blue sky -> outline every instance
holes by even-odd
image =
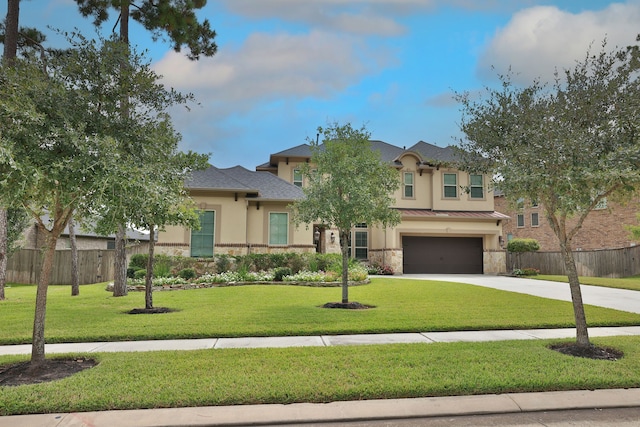
[[[155,70],[162,75],[165,83],[181,91],[194,93],[200,105],[188,111],[182,107],[172,112],[174,124],[183,137],[180,148],[211,154],[210,162],[219,168],[240,165],[250,169],[269,160],[269,155],[315,138],[317,127],[335,122],[367,127],[372,137],[399,146],[410,146],[421,140],[441,146],[453,145],[461,135],[459,130],[460,110],[452,98],[453,92],[477,92],[495,83],[497,73],[512,68],[520,82],[527,83],[537,77],[551,81],[555,69],[570,67],[576,59],[582,59],[591,43],[597,51],[606,36],[611,47],[633,44],[640,29],[640,0],[619,1],[593,0],[262,0],[209,0],[199,16],[208,18],[217,33],[218,55],[192,62],[163,42],[154,42],[142,28],[132,23],[131,43],[148,51]],[[81,17],[73,0],[22,0],[21,5],[21,25],[43,28],[47,25],[64,30],[79,29],[88,36],[95,34],[90,20]],[[116,18],[115,14],[99,31],[104,35],[110,34]],[[6,16],[6,1],[1,1],[0,16]],[[60,43],[48,30],[50,43]]]

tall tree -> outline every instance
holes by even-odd
[[[511,199],[525,198],[542,202],[546,216],[559,242],[568,275],[576,325],[576,345],[586,347],[590,345],[580,286],[572,250],[572,241],[590,211],[605,197],[625,197],[640,184],[640,111],[637,101],[640,97],[639,65],[637,47],[607,52],[605,42],[599,55],[588,54],[571,69],[556,73],[555,82],[545,85],[536,80],[529,87],[518,87],[506,76],[501,76],[501,89],[488,89],[484,99],[474,100],[467,94],[457,95],[464,112],[461,127],[467,139],[460,142],[467,168],[495,174],[497,186]]]
[[[323,144],[310,140],[312,154],[311,163],[303,165],[301,171],[310,184],[303,188],[305,198],[293,204],[295,221],[297,224],[314,222],[319,220],[338,229],[342,258],[342,303],[348,303],[348,287],[349,239],[352,228],[359,223],[371,225],[393,226],[400,222],[399,212],[391,207],[394,203],[393,192],[400,187],[400,179],[397,171],[381,160],[380,153],[372,149],[369,140],[370,135],[364,126],[360,129],[354,129],[350,124],[340,125],[335,123],[326,128],[318,128],[318,132],[323,135]]]
[[[196,11],[206,6],[206,0],[143,0],[136,2],[129,0],[76,0],[82,15],[86,17],[93,17],[95,26],[99,26],[109,19],[109,12],[114,11],[118,12],[119,32],[120,40],[129,45],[129,17],[143,25],[152,35],[154,40],[161,39],[171,41],[174,50],[179,52],[184,47],[188,48],[187,56],[193,60],[197,60],[201,55],[212,56],[217,52],[217,46],[214,41],[216,34],[210,27],[210,22],[206,19],[199,23]],[[126,275],[125,226],[120,224],[116,234],[114,292],[114,296],[121,296],[127,294]],[[121,111],[123,115],[128,115],[127,103],[123,102]]]
[[[35,367],[44,361],[44,332],[47,292],[57,240],[75,211],[83,219],[117,198],[111,194],[114,189],[125,187],[130,176],[122,172],[141,167],[140,159],[122,155],[120,138],[136,142],[130,144],[139,150],[152,150],[156,135],[147,133],[151,124],[159,126],[168,120],[164,110],[184,98],[158,83],[159,78],[142,59],[117,40],[92,42],[79,37],[74,42],[74,48],[64,54],[47,57],[45,63],[33,59],[16,61],[15,67],[0,66],[0,135],[12,151],[0,157],[0,169],[4,172],[0,187],[0,198],[13,204],[21,203],[32,215],[46,239],[43,262],[38,285],[33,333],[31,364]],[[124,117],[118,114],[123,87],[127,91],[133,115]],[[41,220],[45,208],[52,221],[46,224]],[[124,203],[129,194],[124,192],[117,195]],[[124,61],[128,67],[120,67]]]

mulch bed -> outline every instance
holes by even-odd
[[[165,307],[154,307],[149,309],[145,308],[138,308],[125,312],[128,314],[152,314],[167,313],[176,311],[177,310]]]
[[[4,366],[0,366],[0,386],[16,386],[41,383],[62,379],[87,369],[94,367],[98,364],[97,360],[80,357],[69,359],[47,359],[35,369],[31,368],[30,362],[22,362]]]
[[[582,346],[573,342],[571,343],[565,343],[553,344],[548,347],[551,349],[560,352],[560,353],[577,357],[587,358],[601,360],[615,361],[622,358],[625,354],[623,352],[612,348],[598,347],[592,345],[588,346]]]
[[[332,308],[347,309],[362,310],[372,308],[374,308],[374,306],[365,305],[358,302],[350,302],[346,303],[338,302],[330,302],[325,304],[321,307],[326,308]]]

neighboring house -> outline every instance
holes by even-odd
[[[637,215],[640,210],[640,200],[637,198],[625,204],[621,204],[604,199],[593,211],[589,213],[580,230],[573,239],[572,246],[574,250],[589,250],[612,249],[635,246],[637,242],[632,238],[630,232],[626,229],[630,225],[639,225]],[[541,251],[560,251],[558,240],[545,217],[544,208],[541,204],[523,199],[512,207],[501,193],[495,193],[495,205],[497,209],[508,214],[511,218],[503,227],[503,238],[506,243],[513,238],[533,238],[539,242]],[[571,219],[568,224],[576,224]]]
[[[201,226],[200,230],[192,230],[177,226],[168,226],[165,231],[159,233],[157,246],[157,252],[194,257],[211,257],[215,254],[243,255],[251,253],[314,252],[313,231],[294,227],[289,204],[304,197],[300,188],[270,173],[251,171],[239,166],[223,169],[210,166],[207,170],[194,172],[190,179],[184,183],[201,214],[200,218]]]
[[[380,141],[371,141],[372,149],[379,151],[383,160],[400,172],[401,187],[395,194],[396,201],[394,208],[400,210],[402,222],[394,228],[383,229],[361,223],[352,230],[350,250],[351,256],[381,265],[389,265],[398,273],[476,273],[494,274],[506,271],[505,254],[501,247],[502,223],[509,217],[494,210],[494,195],[487,190],[489,176],[470,174],[455,169],[455,154],[451,147],[442,148],[421,141],[409,148],[402,148]],[[311,150],[309,145],[303,144],[271,155],[269,162],[255,168],[259,172],[268,172],[298,187],[306,185],[299,166],[310,161]],[[314,224],[309,236],[313,234],[319,252],[340,252],[336,229],[325,229],[320,223]]]
[[[75,227],[76,241],[78,250],[107,249],[115,249],[115,233],[108,236],[102,236],[87,230],[79,224],[76,223]],[[45,242],[45,236],[38,229],[34,220],[30,226],[24,231],[23,235],[21,248],[26,249],[38,249],[44,246]],[[128,241],[130,242],[144,243],[148,244],[149,240],[149,235],[129,228],[126,232]],[[70,245],[69,230],[67,225],[59,238],[56,245],[56,250],[70,249]],[[49,221],[49,217],[45,214],[42,218],[46,225]]]

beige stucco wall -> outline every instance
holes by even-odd
[[[433,178],[430,170],[418,170],[417,166],[418,158],[410,153],[399,158],[403,166],[398,171],[400,186],[394,195],[396,201],[394,207],[412,209],[431,209],[433,206]],[[414,196],[410,198],[404,197],[404,173],[412,173],[414,180]]]
[[[313,242],[313,231],[310,227],[307,231],[304,226],[298,228],[294,226],[288,202],[270,202],[250,200],[241,195],[236,196],[232,193],[214,193],[208,194],[196,191],[192,196],[197,207],[202,210],[215,211],[214,254],[244,255],[248,253],[267,252],[309,252],[315,250]],[[176,255],[190,256],[190,230],[180,226],[168,226],[164,232],[159,233],[157,246],[158,252]],[[268,246],[269,226],[269,212],[285,212],[289,214],[289,224],[288,245],[278,246]]]
[[[441,168],[438,170],[433,171],[433,187],[434,191],[433,206],[433,210],[456,211],[481,211],[490,212],[494,211],[493,193],[487,190],[487,185],[490,181],[489,177],[485,175],[483,181],[484,187],[484,199],[472,199],[469,194],[464,192],[461,188],[458,188],[458,194],[457,198],[445,198],[444,194],[443,177],[445,173],[455,173],[457,176],[457,182],[458,186],[465,187],[469,185],[469,174],[455,169]]]

